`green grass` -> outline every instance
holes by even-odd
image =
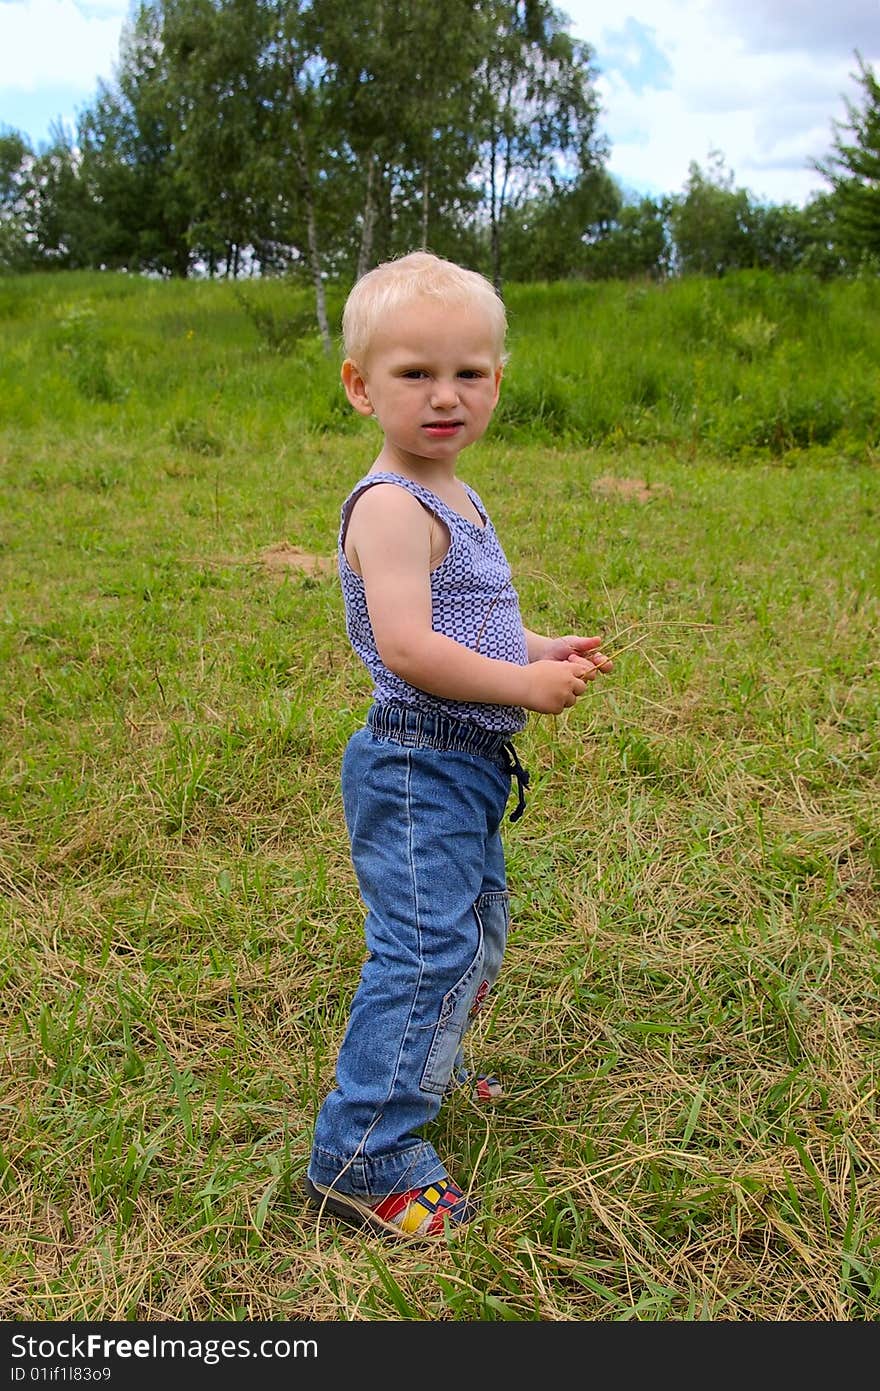
[[[59,276],[0,282],[5,329],[0,536],[0,925],[4,1047],[0,1099],[0,1316],[8,1320],[876,1320],[880,1311],[880,1036],[878,468],[871,440],[735,454],[690,433],[640,444],[615,426],[601,442],[528,436],[505,425],[462,459],[461,473],[487,501],[515,571],[527,623],[544,632],[603,632],[617,669],[562,718],[532,717],[519,745],[533,781],[526,817],[506,831],[515,928],[492,1008],[471,1039],[472,1058],[504,1078],[506,1098],[488,1114],[461,1097],[447,1104],[430,1133],[454,1174],[482,1193],[484,1215],[458,1244],[437,1251],[385,1245],[313,1216],[299,1195],[314,1115],[328,1085],[364,948],[338,793],[339,757],[369,704],[369,682],[346,644],[336,574],[298,569],[280,542],[321,558],[333,555],[339,502],[370,461],[371,428],[319,404],[337,389],[318,353],[271,354],[229,287]],[[591,338],[612,357],[614,312],[637,293],[634,317],[666,314],[673,299],[620,287],[515,287],[509,388],[522,390],[527,360],[551,364],[556,323],[561,377],[574,372],[577,294],[595,299]],[[876,351],[860,332],[858,284],[828,308],[835,335],[828,384],[857,359],[876,384]],[[699,360],[697,343],[677,340],[664,377],[659,344],[646,336],[646,360],[658,363],[657,418],[673,412],[665,386]],[[680,290],[723,316],[734,291],[695,283]],[[248,291],[288,312],[269,284]],[[799,304],[805,342],[813,305]]]

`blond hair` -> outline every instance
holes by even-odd
[[[382,263],[361,277],[354,285],[345,304],[342,321],[343,346],[346,357],[360,366],[364,366],[375,329],[385,315],[420,298],[430,298],[443,305],[485,308],[498,360],[502,361],[507,322],[504,304],[492,285],[484,276],[431,253],[416,251]]]

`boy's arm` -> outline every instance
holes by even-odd
[[[362,494],[352,513],[346,541],[355,553],[364,586],[370,619],[379,654],[387,667],[415,687],[445,699],[520,706],[543,713],[556,713],[573,704],[586,688],[581,674],[592,665],[587,658],[573,657],[570,662],[539,660],[526,666],[485,657],[433,630],[430,584],[431,518],[415,497],[393,484],[377,484]]]

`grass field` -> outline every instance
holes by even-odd
[[[348,857],[338,789],[339,757],[369,704],[369,680],[347,646],[333,558],[339,503],[372,459],[372,428],[349,417],[330,365],[308,340],[294,354],[273,352],[230,286],[153,284],[115,276],[0,280],[2,778],[0,848],[3,1081],[0,1109],[0,1318],[7,1320],[876,1320],[880,1311],[880,773],[878,350],[859,317],[873,289],[823,290],[835,344],[822,389],[817,355],[761,299],[765,355],[787,334],[790,380],[830,401],[846,390],[839,431],[736,446],[737,406],[693,416],[701,377],[724,387],[720,360],[672,331],[657,289],[590,288],[594,353],[615,354],[612,309],[643,319],[644,358],[657,373],[650,438],[638,439],[632,412],[589,441],[573,423],[578,312],[572,287],[543,287],[512,289],[511,406],[487,441],[462,457],[461,473],[487,501],[513,567],[527,624],[543,632],[602,632],[617,669],[562,718],[532,716],[518,747],[533,776],[527,815],[506,831],[515,928],[492,1008],[469,1039],[473,1059],[503,1077],[507,1096],[489,1114],[462,1096],[447,1104],[430,1134],[454,1174],[482,1194],[483,1217],[450,1248],[392,1247],[313,1216],[299,1194],[315,1112],[327,1087],[363,955],[361,908]],[[566,422],[513,420],[536,380],[551,384],[554,321],[563,326]],[[721,323],[734,290],[696,283],[681,290]],[[769,402],[778,360],[764,357],[762,390]]]

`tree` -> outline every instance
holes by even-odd
[[[486,51],[486,19],[480,8],[468,0],[367,0],[346,11],[333,0],[314,0],[312,10],[319,27],[327,106],[326,116],[341,136],[337,153],[348,152],[348,187],[358,190],[351,271],[357,279],[379,259],[416,245],[437,247],[448,240],[450,223],[461,222],[478,196],[469,180],[478,158],[476,103],[478,69]],[[344,188],[340,185],[336,196],[344,201]]]
[[[714,150],[709,153],[709,169],[705,173],[696,162],[691,162],[683,196],[673,201],[670,208],[670,224],[675,250],[675,268],[682,272],[716,276],[752,265],[753,256],[750,239],[751,207],[749,195],[745,189],[734,189],[734,174],[726,170],[724,158],[720,151]]]
[[[800,215],[804,239],[804,250],[800,264],[802,268],[824,279],[846,274],[858,267],[858,252],[851,261],[842,233],[837,211],[837,201],[833,191],[816,195],[808,201]]]
[[[17,131],[8,128],[0,132],[0,271],[22,271],[31,265],[35,249],[28,218],[29,198],[34,153],[26,139]]]
[[[842,238],[834,194],[827,193],[812,196],[803,208],[787,203],[779,205],[755,203],[750,207],[749,234],[753,267],[780,273],[804,270],[823,278],[847,273],[857,265],[859,259],[850,260]]]
[[[861,105],[846,99],[847,121],[833,121],[834,136],[832,153],[823,161],[815,161],[814,166],[832,185],[835,207],[840,226],[840,238],[855,260],[866,257],[880,261],[880,85],[872,67],[856,52],[858,71],[852,75],[862,89]]]
[[[17,131],[0,136],[0,268],[15,270],[37,269],[43,267],[79,268],[91,265],[90,242],[95,222],[94,211],[88,204],[79,174],[73,136],[59,124],[50,129],[50,141],[36,153]]]
[[[190,238],[193,200],[181,162],[179,146],[183,114],[180,95],[173,82],[163,38],[161,11],[152,4],[142,4],[133,22],[124,28],[117,77],[113,83],[100,82],[95,105],[80,118],[78,139],[82,157],[81,176],[93,205],[101,210],[101,231],[94,249],[96,263],[186,277],[194,261]]]
[[[192,200],[188,233],[192,249],[212,274],[221,269],[228,275],[236,276],[255,238],[260,217],[257,172],[262,126],[261,56],[267,44],[267,9],[256,0],[162,0],[162,42],[168,65],[168,78],[178,95],[181,125],[175,146],[181,171]]]
[[[584,273],[592,279],[662,279],[669,273],[671,256],[667,201],[644,197],[634,202],[623,202],[608,224],[598,226],[585,248]]]
[[[622,197],[618,186],[605,170],[588,170],[580,177],[566,183],[558,182],[509,208],[502,227],[506,278],[515,281],[552,281],[584,274],[590,245],[613,224],[621,209]]]
[[[35,246],[39,247],[39,264],[69,269],[87,268],[93,263],[93,245],[99,226],[95,208],[90,205],[79,172],[79,156],[74,136],[61,123],[50,128],[50,142],[32,159],[28,200],[30,225]]]
[[[502,286],[502,231],[511,205],[535,194],[539,189],[582,176],[602,161],[605,146],[596,138],[598,107],[590,47],[571,38],[566,30],[570,21],[545,0],[491,0],[487,7],[490,20],[490,44],[481,69],[483,92],[483,160],[485,199],[488,211],[491,276],[499,294]]]
[[[409,0],[410,22],[399,57],[410,54],[410,70],[406,86],[407,99],[399,123],[399,201],[408,212],[406,249],[415,244],[425,249],[442,239],[444,222],[450,210],[454,216],[475,199],[469,181],[479,157],[478,106],[480,90],[479,76],[488,38],[485,14],[469,0],[446,0],[426,6],[421,0]]]

